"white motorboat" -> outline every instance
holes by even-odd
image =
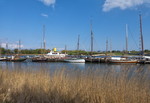
[[[4,57],[0,57],[0,61],[5,61],[7,59]]]
[[[85,63],[85,59],[76,58],[72,58],[70,59],[64,59],[65,62],[76,63]]]

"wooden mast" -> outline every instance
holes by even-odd
[[[143,38],[142,25],[142,16],[140,12],[139,16],[140,20],[140,38],[141,46],[140,44],[141,53],[142,57],[144,54],[144,47]]]
[[[21,40],[19,40],[18,47],[18,56],[20,54],[21,46]]]
[[[1,41],[0,44],[0,58],[1,56],[2,50]]]
[[[65,45],[65,56],[67,53],[67,45]]]
[[[93,42],[94,36],[92,28],[92,19],[91,22],[91,55],[93,51]]]
[[[106,41],[106,55],[107,57],[108,49],[108,38]]]
[[[78,40],[77,45],[77,49],[79,52],[80,40],[80,35],[78,35]]]
[[[128,53],[128,25],[126,23],[126,53]]]
[[[43,25],[43,54],[45,54],[46,47],[45,34],[45,25]]]

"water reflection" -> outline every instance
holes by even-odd
[[[46,69],[53,70],[65,68],[66,69],[78,69],[85,70],[90,68],[91,69],[99,69],[107,71],[108,70],[112,69],[117,72],[119,72],[126,68],[127,69],[131,69],[131,71],[135,71],[133,70],[140,68],[145,68],[146,71],[149,67],[150,69],[150,65],[146,65],[134,64],[122,64],[118,65],[114,64],[102,64],[96,63],[98,64],[94,63],[65,63],[59,62],[61,63],[56,62],[48,63],[44,63],[28,62],[0,62],[0,68],[3,69],[18,69],[33,70]]]

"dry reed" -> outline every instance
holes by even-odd
[[[149,73],[144,71],[144,69],[138,68],[131,72],[130,68],[122,68],[124,69],[118,72],[112,69],[110,70],[104,70],[106,71],[99,69],[92,70],[94,69],[82,70],[71,70],[61,69],[54,72],[50,74],[47,70],[32,71],[16,70],[10,71],[12,70],[5,70],[0,69],[0,103],[150,103],[150,86]]]

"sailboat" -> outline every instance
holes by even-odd
[[[140,62],[136,59],[132,57],[124,56],[120,57],[110,57],[110,60],[109,58],[108,63],[136,63]],[[126,53],[128,53],[128,27],[126,24]]]
[[[141,48],[141,53],[140,54],[141,56],[139,62],[145,64],[150,64],[150,56],[145,56],[144,53],[144,42],[143,38],[142,25],[142,15],[141,14],[139,15],[140,19],[140,36],[141,46],[140,44]]]
[[[95,58],[93,55],[92,57],[93,52],[93,48],[94,42],[93,44],[94,40],[94,34],[92,28],[92,19],[91,21],[91,28],[90,32],[91,40],[91,53],[90,57],[85,58],[85,62],[99,63],[101,62],[101,58]]]
[[[42,53],[43,51],[43,55],[36,57],[32,58],[32,62],[47,62],[48,61],[48,57],[47,59],[44,55],[46,47],[45,34],[45,25],[43,25],[43,49]],[[41,45],[41,49],[42,51],[42,46]]]
[[[64,59],[64,62],[75,63],[85,63],[85,59],[83,59],[78,57],[76,58],[72,58]],[[79,46],[80,42],[79,44],[80,36],[79,34],[78,37],[77,49],[79,52]]]
[[[12,58],[7,58],[6,61],[18,62],[22,62],[26,60],[27,58],[22,57],[20,56],[20,52],[21,46],[20,48],[21,44],[21,41],[19,40],[18,52],[19,53],[10,57]]]

